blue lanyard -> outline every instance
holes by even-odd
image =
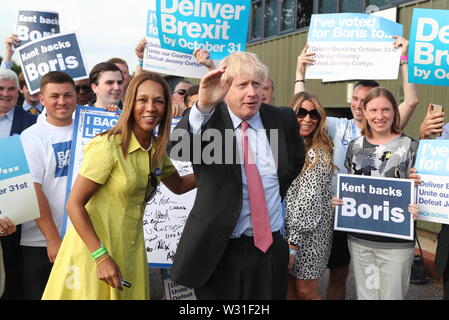
[[[357,136],[356,128],[355,124],[355,120],[353,121],[352,122],[352,139],[355,139]]]
[[[345,146],[347,146],[351,140],[355,139],[357,137],[357,133],[355,124],[354,119],[351,123],[352,136],[349,140],[347,139],[346,138],[346,134],[348,130],[349,121],[347,124],[344,131],[344,135],[342,140],[342,144]]]

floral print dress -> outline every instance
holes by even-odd
[[[319,279],[326,269],[331,248],[332,240],[334,217],[333,210],[331,205],[333,169],[331,165],[325,162],[323,158],[323,152],[321,149],[318,154],[318,161],[314,167],[301,172],[299,176],[294,180],[287,193],[286,198],[286,232],[285,236],[288,241],[298,247],[294,268],[290,272],[295,278],[305,280]],[[316,151],[311,147],[307,153],[310,163],[313,163],[316,157]],[[328,159],[331,159],[332,155],[328,154]]]

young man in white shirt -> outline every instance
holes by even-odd
[[[93,67],[89,75],[89,79],[92,90],[96,94],[96,99],[94,106],[98,108],[108,109],[112,106],[117,106],[121,105],[121,101],[124,90],[124,78],[122,72],[115,64],[107,62],[102,62]]]
[[[24,271],[23,275],[25,299],[40,299],[43,292],[54,261],[57,255],[62,240],[60,235],[64,209],[64,203],[68,172],[69,158],[73,128],[72,115],[76,107],[76,93],[73,78],[62,72],[50,72],[42,78],[40,90],[41,103],[46,106],[47,116],[45,120],[37,123],[26,130],[20,135],[30,169],[37,195],[40,213],[40,218],[22,225],[21,250],[24,263]]]

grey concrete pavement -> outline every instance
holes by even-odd
[[[439,281],[429,278],[428,284],[416,285],[411,284],[406,299],[409,300],[441,300],[443,295],[443,289],[442,285]],[[163,291],[163,287],[160,269],[150,269],[150,282],[151,288],[150,294],[152,300],[160,300],[164,296]],[[354,277],[351,271],[347,281],[347,293],[346,300],[356,300],[356,294],[355,292]],[[328,270],[327,270],[320,281],[319,288],[320,295],[325,299],[326,297],[326,290],[328,279]]]
[[[441,300],[443,295],[443,288],[442,283],[436,280],[428,278],[428,282],[426,284],[416,285],[411,284],[408,292],[406,296],[406,300]],[[347,282],[347,289],[346,300],[356,300],[356,296],[354,276],[351,270]],[[319,293],[325,300],[326,296],[326,291],[328,280],[328,276],[329,272],[327,269],[320,281],[319,288]]]

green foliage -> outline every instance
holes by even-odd
[[[13,61],[12,71],[13,70],[18,76],[21,71],[22,71],[20,66]],[[0,63],[1,63],[3,59],[0,55]]]

